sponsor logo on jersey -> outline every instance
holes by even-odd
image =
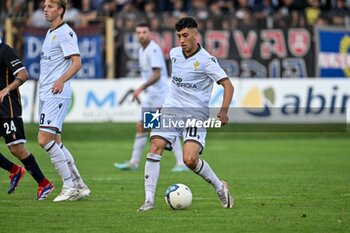
[[[41,60],[51,60],[51,57],[49,56],[45,56],[43,52],[41,52],[40,56],[41,54]]]
[[[181,82],[183,81],[182,78],[174,76],[172,78],[172,82],[176,85],[181,88],[199,88],[194,84]]]

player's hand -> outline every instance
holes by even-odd
[[[133,96],[132,101],[133,101],[138,98],[138,97],[143,90],[143,89],[144,88],[140,87],[133,92]]]
[[[5,96],[7,96],[9,92],[7,88],[4,88],[4,89],[0,91],[0,103],[2,103]]]
[[[227,124],[229,119],[227,113],[223,111],[220,111],[217,115],[218,119],[221,121],[222,125],[223,125]]]
[[[64,83],[65,82],[63,82],[59,79],[57,80],[56,81],[52,87],[52,93],[55,94],[59,94],[63,91]]]

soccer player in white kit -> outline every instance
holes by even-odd
[[[217,62],[216,58],[210,55],[197,41],[198,37],[197,23],[192,17],[184,17],[177,22],[175,26],[180,46],[172,49],[170,52],[170,56],[172,63],[172,82],[170,92],[162,108],[162,114],[169,112],[179,118],[197,119],[202,120],[208,119],[209,115],[209,102],[214,82],[223,86],[224,90],[222,105],[217,116],[223,125],[228,122],[228,117],[227,113],[231,102],[234,90],[233,86],[226,74]],[[154,129],[151,134],[151,144],[145,166],[145,174],[144,178],[145,186],[145,202],[137,211],[147,211],[154,208],[154,198],[160,171],[160,162],[164,148],[169,144],[173,143],[176,137],[182,136],[184,141],[184,151],[183,158],[186,165],[193,171],[213,186],[219,197],[221,203],[224,208],[232,208],[234,204],[234,200],[228,189],[228,184],[224,181],[219,179],[210,167],[208,163],[198,157],[205,145],[206,128],[186,128],[174,127],[170,128]]]
[[[136,35],[141,46],[138,51],[139,64],[141,71],[141,76],[144,83],[139,88],[134,91],[133,96],[134,99],[138,97],[144,90],[146,97],[142,104],[142,108],[152,111],[161,107],[169,92],[169,83],[167,69],[162,51],[158,44],[155,41],[151,40],[151,35],[149,26],[145,23],[141,22],[136,26]],[[115,163],[114,166],[120,170],[138,170],[140,159],[147,141],[148,135],[144,128],[141,119],[137,124],[137,129],[133,147],[132,156],[130,160],[123,163]],[[172,147],[172,150],[175,156],[176,164],[172,171],[176,172],[187,171],[189,170],[183,161],[182,146],[178,137]]]
[[[90,190],[83,181],[75,164],[73,157],[67,148],[62,144],[61,139],[62,126],[65,118],[68,112],[71,100],[71,93],[70,80],[78,71],[81,67],[81,62],[76,33],[62,20],[66,9],[66,0],[45,0],[44,14],[46,19],[50,24],[50,28],[47,33],[42,46],[40,65],[39,90],[39,124],[38,141],[39,145],[47,151],[55,168],[63,180],[62,192],[53,200],[56,202],[70,200],[77,200],[85,197],[90,194]]]

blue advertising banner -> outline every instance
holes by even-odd
[[[316,28],[316,38],[317,44],[315,49],[317,62],[316,67],[316,73],[319,77],[332,78],[346,77],[350,78],[350,29],[322,28]]]
[[[79,46],[82,63],[82,67],[77,74],[75,78],[80,79],[89,79],[104,78],[104,70],[102,50],[102,38],[100,29],[97,27],[90,27],[87,29],[74,29],[77,34],[78,38],[78,46]],[[29,74],[32,79],[39,79],[40,69],[40,57],[41,47],[47,31],[47,29],[31,28],[27,28],[25,33],[24,56],[24,64],[28,70]]]

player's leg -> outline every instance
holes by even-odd
[[[117,169],[122,170],[138,170],[141,157],[143,153],[144,148],[147,142],[148,137],[148,133],[146,133],[143,127],[143,125],[141,121],[139,121],[136,126],[136,135],[134,141],[133,147],[132,156],[130,160],[123,163],[115,163],[114,165]]]
[[[172,151],[174,155],[176,160],[176,164],[172,169],[171,171],[176,172],[189,171],[188,167],[184,164],[183,159],[183,152],[181,144],[181,139],[178,137],[177,137],[172,145]]]
[[[37,199],[41,200],[46,198],[51,193],[53,189],[53,185],[46,179],[38,165],[33,155],[25,148],[24,143],[26,142],[25,133],[23,122],[22,118],[14,118],[12,119],[4,119],[4,125],[11,125],[8,132],[4,134],[4,138],[7,145],[11,153],[21,161],[25,167],[25,168],[32,176],[38,184],[39,188],[38,187]]]
[[[91,194],[90,190],[81,177],[81,176],[76,165],[73,157],[69,150],[63,145],[61,140],[61,136],[59,133],[56,137],[56,142],[61,148],[65,155],[66,160],[72,176],[72,179],[76,189],[78,189],[78,192],[76,198],[77,199],[85,198]]]
[[[43,200],[47,199],[48,195],[53,191],[54,187],[52,183],[45,177],[35,159],[35,158],[32,153],[29,152],[25,147],[23,143],[19,143],[21,144],[17,144],[11,145],[10,144],[9,149],[14,156],[15,156],[24,164],[25,168],[31,175],[38,184],[38,190],[36,198],[38,200]]]
[[[19,182],[23,176],[25,169],[22,167],[13,163],[5,157],[0,153],[0,167],[10,172],[10,185],[8,191],[9,194],[13,193],[17,187],[17,186]],[[8,119],[0,118],[0,136],[3,136],[6,143],[6,144],[11,143],[15,141],[17,141],[16,134],[16,128],[15,123],[12,118]],[[24,141],[26,140],[19,139],[19,140]]]
[[[145,130],[141,121],[140,120],[137,124],[137,129],[136,136],[134,142],[133,148],[132,157],[130,161],[130,164],[134,167],[138,168],[141,157],[148,138],[148,134]]]
[[[165,147],[168,143],[166,140],[156,137],[158,138],[152,138],[149,153],[148,153],[146,158],[144,175],[145,193],[145,203],[137,210],[140,211],[146,211],[154,208],[154,199],[158,180],[160,171],[160,164],[161,156]]]
[[[192,130],[188,130],[184,134],[185,141],[184,146],[184,163],[193,171],[200,176],[206,181],[213,186],[220,199],[221,203],[224,208],[232,208],[234,203],[233,197],[230,193],[228,189],[227,183],[224,181],[219,179],[207,162],[199,158],[199,154],[203,149],[205,145],[206,129],[201,130],[193,129]]]
[[[193,171],[200,176],[209,183],[213,185],[216,191],[218,191],[222,189],[222,183],[210,167],[208,163],[201,159],[199,159],[199,153],[202,148],[200,144],[198,142],[190,140],[187,140],[184,145],[184,161],[187,166]]]
[[[0,167],[5,170],[6,170],[11,173],[12,170],[16,170],[20,167],[19,166],[13,163],[5,157],[0,153]]]
[[[22,178],[25,171],[24,168],[15,164],[10,161],[0,153],[0,167],[4,169],[5,170],[9,171],[10,175],[9,177],[10,179],[10,185],[8,191],[9,194],[13,193],[17,187],[18,184],[21,179]]]
[[[55,137],[53,132],[47,132],[48,128],[44,132],[42,128],[39,128],[38,138],[38,142],[41,147],[46,150],[51,159],[51,161],[59,175],[61,176],[63,184],[62,190],[60,194],[53,201],[62,201],[71,199],[76,194],[76,190],[72,178],[64,153],[60,147],[55,141]]]
[[[54,199],[54,202],[61,201],[69,200],[75,197],[77,192],[73,182],[71,173],[67,163],[65,155],[63,151],[60,146],[56,142],[56,134],[62,131],[62,127],[63,121],[68,111],[70,101],[66,99],[51,98],[40,102],[39,111],[39,125],[38,142],[41,147],[47,151],[56,170],[61,177],[63,182],[62,192]]]

